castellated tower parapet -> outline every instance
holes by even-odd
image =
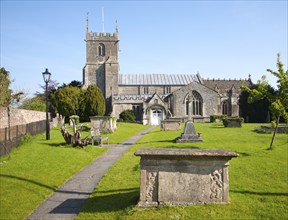
[[[88,32],[88,22],[87,20],[86,37],[86,63],[83,69],[83,87],[86,88],[90,85],[97,85],[101,90],[105,99],[106,103],[106,114],[109,114],[112,110],[112,95],[118,95],[118,82],[119,66],[118,55],[119,47],[118,26],[116,25],[116,33],[106,33]]]
[[[99,32],[101,33],[95,32],[87,32],[86,35],[86,40],[91,40],[108,41],[117,41],[118,39],[118,34],[116,33],[107,33]]]

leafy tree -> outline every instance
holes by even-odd
[[[82,82],[74,80],[72,81],[67,85],[70,86],[81,88],[82,86]]]
[[[240,115],[244,118],[246,122],[255,123],[266,122],[270,122],[269,107],[271,104],[267,98],[264,98],[260,100],[255,101],[252,103],[248,103],[249,93],[245,90],[241,92],[239,99]],[[271,94],[275,94],[275,91],[273,87],[269,87],[271,88],[268,88]],[[251,89],[256,89],[259,87],[256,85],[251,85],[253,86],[249,88]]]
[[[287,122],[288,120],[288,70],[285,71],[283,67],[284,66],[280,59],[280,54],[278,54],[277,65],[278,71],[274,71],[270,69],[266,70],[278,78],[277,84],[278,90],[273,95],[269,90],[270,86],[267,81],[265,76],[262,76],[262,79],[258,81],[257,88],[255,89],[251,89],[247,87],[242,88],[247,91],[250,95],[248,99],[250,103],[266,98],[271,103],[270,110],[276,120],[276,126],[275,126],[272,138],[269,149],[272,149],[275,137],[279,124],[280,119],[281,115]]]
[[[72,81],[68,84],[64,83],[60,86],[57,88],[60,88],[69,87],[69,86],[81,88],[82,86],[82,82],[75,80]]]
[[[10,108],[14,103],[19,102],[23,94],[23,92],[12,93],[14,92],[9,88],[11,83],[11,81],[9,75],[9,71],[5,70],[5,68],[1,68],[0,71],[0,107],[2,107],[6,108],[7,113],[8,117],[8,139],[10,142],[11,138],[11,125]],[[8,152],[5,146],[6,145],[3,145],[6,152]]]
[[[89,121],[89,116],[93,116],[98,115],[96,116],[101,116],[105,114],[105,100],[101,91],[96,85],[89,85],[87,89],[83,91],[81,101],[81,120],[84,121]]]
[[[53,102],[58,112],[68,120],[70,115],[78,115],[81,92],[81,89],[80,89],[76,87],[65,87],[63,88],[57,89],[57,90],[52,96]]]
[[[12,93],[12,91],[9,87],[11,83],[9,75],[9,71],[6,71],[5,68],[2,67],[0,70],[0,107],[6,107],[7,105],[7,101],[11,95]]]
[[[46,110],[45,96],[42,94],[37,94],[37,95],[31,98],[26,98],[18,108],[23,109],[39,111],[45,112]]]

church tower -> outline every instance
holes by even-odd
[[[119,69],[118,52],[119,48],[118,27],[117,20],[116,23],[116,28],[115,33],[105,33],[89,32],[88,23],[88,18],[87,16],[86,25],[86,63],[83,69],[83,88],[86,88],[90,85],[96,84],[101,90],[105,99],[106,107],[106,114],[110,114],[112,111],[112,99],[113,95],[118,95],[118,75]]]

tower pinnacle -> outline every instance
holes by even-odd
[[[116,20],[116,32],[118,35],[118,20]]]
[[[86,33],[90,32],[89,31],[88,22],[88,16],[89,12],[87,12],[86,23]]]

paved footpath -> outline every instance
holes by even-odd
[[[129,139],[115,146],[110,149],[105,153],[99,157],[89,165],[83,169],[69,180],[61,187],[55,191],[55,193],[39,206],[31,215],[26,218],[28,220],[41,219],[45,220],[56,219],[67,220],[74,219],[80,211],[88,199],[91,195],[94,189],[98,184],[103,176],[108,170],[123,154],[127,149],[141,138],[141,137],[154,128],[155,127],[151,127],[133,136]]]

